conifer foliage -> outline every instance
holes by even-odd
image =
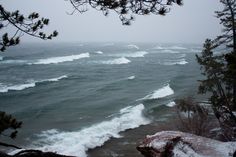
[[[207,39],[204,44],[204,48],[201,55],[196,55],[198,63],[201,65],[202,74],[207,78],[204,80],[200,80],[199,93],[204,94],[208,92],[211,93],[210,101],[212,105],[212,108],[219,122],[224,134],[226,140],[236,140],[236,115],[234,114],[236,110],[236,0],[220,0],[224,8],[220,11],[216,11],[216,17],[220,19],[220,22],[223,26],[222,34],[213,40]],[[218,55],[213,52],[217,49],[218,52],[223,49],[223,53]]]
[[[16,30],[14,34],[9,35],[9,33],[3,33],[2,37],[0,39],[0,51],[5,51],[7,47],[12,46],[18,45],[20,41],[20,37],[24,34],[26,34],[35,37],[45,40],[50,39],[57,36],[59,32],[55,31],[54,30],[51,34],[47,34],[42,31],[43,28],[49,24],[49,19],[45,18],[40,18],[38,13],[33,12],[27,16],[25,16],[19,12],[19,10],[14,11],[10,12],[4,9],[4,8],[1,4],[0,7],[0,31],[2,32],[4,28],[9,26],[13,26]]]
[[[101,12],[105,15],[108,15],[110,11],[113,11],[118,14],[119,17],[123,25],[129,25],[132,23],[130,22],[134,20],[134,15],[147,15],[151,14],[160,15],[164,15],[170,11],[170,6],[173,4],[181,5],[183,4],[182,0],[70,0],[70,1],[74,8],[74,11],[78,11],[78,12],[82,13],[88,10],[89,6],[99,11],[103,11]]]

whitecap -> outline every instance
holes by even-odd
[[[59,63],[72,61],[84,58],[86,58],[90,57],[89,53],[81,53],[83,54],[73,55],[67,56],[53,57],[44,59],[40,59],[35,62],[31,63],[28,64],[55,64]]]
[[[175,58],[182,58],[186,57],[186,54],[180,54],[180,55]]]
[[[26,82],[28,83],[13,85],[8,85],[0,84],[0,93],[5,93],[11,91],[18,91],[23,90],[29,88],[35,87],[38,83],[49,82],[55,82],[68,77],[67,75],[65,75],[58,77],[49,79],[41,80],[37,81],[33,80]]]
[[[172,102],[170,102],[167,104],[165,105],[169,107],[174,107],[176,104],[173,100]]]
[[[182,50],[184,50],[188,48],[177,46],[172,46],[167,48],[169,49]]]
[[[171,49],[166,49],[161,51],[164,53],[180,53],[178,51],[170,50]]]
[[[156,99],[163,98],[170,95],[173,95],[174,93],[173,89],[170,89],[172,88],[168,85],[170,84],[168,84],[163,87],[159,89],[154,91],[150,94],[141,99],[138,100],[147,100]]]
[[[133,44],[129,44],[128,46],[127,44],[127,47],[133,49],[131,48],[139,49],[139,47],[138,46]]]
[[[103,52],[101,51],[96,51],[93,53],[99,54],[103,54]]]
[[[179,59],[181,60],[167,60],[162,63],[159,64],[166,65],[184,65],[189,63],[184,59]]]
[[[3,56],[0,56],[0,61],[4,60],[3,59]]]
[[[126,79],[131,80],[135,79],[135,76],[131,76]]]
[[[59,131],[54,129],[45,131],[38,135],[39,140],[33,142],[31,148],[45,151],[49,151],[56,152],[61,154],[68,155],[83,157],[87,157],[86,152],[91,149],[101,146],[107,141],[111,138],[120,138],[121,136],[119,133],[128,129],[133,129],[138,127],[141,125],[145,125],[150,123],[150,120],[149,120],[143,116],[143,112],[145,108],[143,104],[139,104],[139,105],[131,107],[126,108],[124,113],[123,110],[125,109],[120,109],[119,116],[115,117],[110,120],[101,122],[93,125],[89,127],[77,131],[67,132]]]
[[[155,47],[151,49],[154,49],[163,50],[164,48],[160,46],[155,46]]]
[[[127,64],[131,62],[130,60],[124,57],[119,58],[105,61],[100,62],[103,64]]]
[[[7,85],[9,86],[5,85],[1,85],[0,88],[0,93],[5,93],[11,90],[17,91],[26,89],[27,88],[35,87],[35,83],[24,83],[26,84],[12,85]]]
[[[131,57],[132,58],[143,57],[149,53],[145,51],[138,51],[133,53],[127,54],[129,53],[125,54],[124,53],[124,57]]]

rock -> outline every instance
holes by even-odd
[[[235,154],[236,148],[236,142],[222,142],[207,138],[177,131],[162,131],[150,136],[147,136],[139,146],[137,146],[137,150],[138,150],[146,157],[236,157],[236,152]]]

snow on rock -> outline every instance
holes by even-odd
[[[235,154],[236,156],[236,142],[222,142],[207,138],[177,131],[162,131],[150,136],[148,135],[143,141],[143,142],[138,145],[137,148],[145,157],[164,157],[168,156],[179,157],[234,157]]]

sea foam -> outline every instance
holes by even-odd
[[[55,82],[65,78],[68,78],[66,77],[68,76],[65,75],[55,78],[48,79],[36,81],[34,80],[27,83],[15,85],[6,85],[0,84],[0,93],[5,93],[11,91],[18,91],[23,90],[29,88],[35,87],[37,84],[45,82]]]
[[[55,64],[59,63],[72,61],[84,58],[86,58],[90,57],[90,54],[88,53],[81,53],[83,54],[73,55],[67,56],[53,57],[44,59],[40,59],[33,63],[28,63],[31,64]]]
[[[183,58],[182,59],[176,60],[167,60],[162,63],[159,64],[166,65],[184,65],[189,63]]]
[[[135,79],[135,76],[131,76],[126,79],[131,80]]]
[[[59,131],[54,129],[45,131],[38,135],[39,140],[33,142],[31,148],[45,151],[49,151],[56,152],[62,154],[83,157],[87,156],[86,152],[91,149],[101,146],[107,141],[111,138],[119,138],[121,137],[119,133],[128,129],[138,128],[141,125],[145,125],[151,123],[148,119],[143,116],[144,106],[143,104],[138,104],[140,105],[130,107],[130,106],[120,110],[119,116],[115,117],[110,120],[101,122],[97,124],[91,126],[78,131],[68,132]]]
[[[130,60],[124,57],[119,58],[105,61],[100,62],[103,64],[127,64],[131,62]]]
[[[172,102],[170,102],[167,104],[165,105],[169,107],[174,107],[176,104],[173,100]]]
[[[172,46],[167,48],[169,49],[182,50],[184,50],[188,48],[177,46]]]
[[[156,99],[163,98],[170,95],[173,95],[174,93],[173,89],[170,89],[172,88],[168,85],[170,84],[168,84],[163,87],[159,89],[154,91],[150,94],[141,99],[138,100],[147,100]]]
[[[96,51],[93,53],[99,54],[103,54],[103,52],[101,51]]]
[[[143,57],[149,53],[145,51],[136,51],[138,52],[131,53],[123,54],[124,57],[131,57],[132,58]]]
[[[133,44],[129,44],[128,46],[127,44],[127,47],[133,49],[131,48],[139,49],[139,47],[138,46]]]

